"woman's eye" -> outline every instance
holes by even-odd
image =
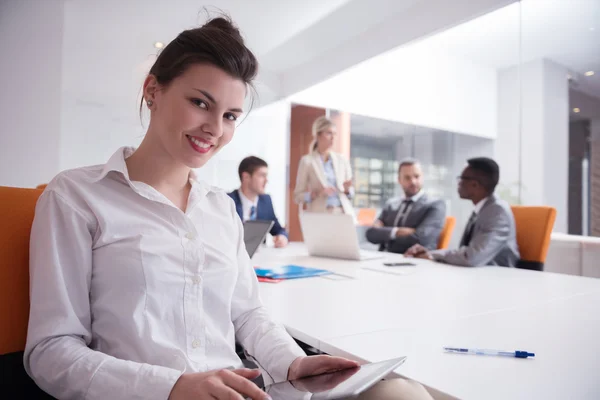
[[[200,108],[207,109],[208,109],[208,105],[204,100],[200,99],[191,99],[191,102],[195,105]]]
[[[225,118],[231,121],[235,121],[237,120],[237,116],[235,114],[231,113],[226,113],[225,116]]]

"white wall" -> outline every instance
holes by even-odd
[[[549,205],[558,209],[554,230],[558,232],[567,232],[568,224],[568,125],[569,102],[566,68],[547,60],[538,60],[523,65],[499,71],[498,135],[495,148],[495,156],[501,167],[502,181],[510,183],[518,181],[521,185],[521,203],[528,205]]]
[[[0,185],[26,187],[33,187],[50,179],[59,171],[59,160],[61,89],[63,0],[40,1],[32,0],[1,0],[0,5],[0,48],[2,52],[0,66]]]
[[[292,96],[292,101],[300,103],[337,109],[367,116],[490,138],[496,137],[497,78],[495,69],[473,64],[467,61],[441,54],[432,54],[417,43],[371,59],[332,78]]]

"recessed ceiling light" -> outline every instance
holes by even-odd
[[[588,71],[584,73],[584,75],[589,77],[594,75],[596,73],[593,71]]]
[[[580,111],[580,109],[578,108],[573,108],[573,112],[575,113],[579,113]]]
[[[154,43],[154,47],[158,49],[162,49],[164,47],[164,43],[159,41],[158,41]]]
[[[589,30],[591,31],[595,31],[595,27],[590,27]]]

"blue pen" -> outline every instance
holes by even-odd
[[[522,358],[535,357],[535,353],[530,353],[526,351],[513,351],[515,352],[483,349],[471,349],[448,347],[444,347],[444,351],[452,353],[468,354],[475,355],[503,356],[509,357]]]

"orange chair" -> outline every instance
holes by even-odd
[[[377,216],[377,210],[373,208],[363,208],[359,209],[357,217],[358,225],[363,226],[371,226],[375,220]]]
[[[43,190],[31,189],[0,187],[0,320],[0,367],[3,383],[0,393],[6,390],[10,393],[20,393],[14,398],[49,398],[33,383],[24,370],[22,359],[25,346],[29,312],[29,248],[30,234],[36,202]],[[13,385],[11,389],[5,388]]]
[[[41,184],[37,186],[36,185],[36,189],[42,189],[42,190],[46,188],[47,186],[47,184]]]
[[[517,265],[518,268],[542,271],[550,243],[550,239],[557,212],[555,208],[544,206],[511,206],[516,225],[517,241],[521,258]]]
[[[447,249],[449,245],[456,223],[456,218],[449,215],[446,219],[445,224],[440,234],[438,242],[438,249]]]

